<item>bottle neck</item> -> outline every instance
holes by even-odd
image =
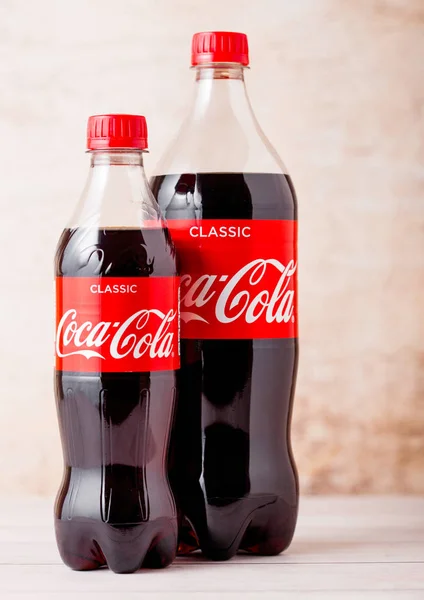
[[[90,168],[87,186],[93,186],[99,190],[103,190],[107,186],[112,186],[117,189],[121,188],[124,191],[139,180],[141,181],[145,179],[142,151],[134,150],[114,150],[98,150],[90,152]]]
[[[149,188],[143,165],[143,152],[139,150],[130,150],[110,149],[90,151],[90,168],[88,178],[77,210],[72,219],[72,226],[79,225],[94,227],[140,227],[144,221],[158,221],[159,215],[155,202]]]
[[[192,119],[197,120],[203,118],[219,118],[225,116],[225,113],[230,114],[235,114],[239,118],[253,116],[252,111],[248,97],[244,76],[244,67],[240,65],[232,64],[226,65],[209,65],[196,67],[195,90],[190,113]]]
[[[91,163],[90,165],[92,168],[97,167],[141,167],[143,170],[143,151],[133,150],[97,150],[90,152]]]

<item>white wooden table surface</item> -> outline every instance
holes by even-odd
[[[199,556],[178,559],[170,568],[158,571],[145,570],[133,575],[116,575],[105,569],[89,572],[73,572],[62,564],[56,549],[52,523],[52,501],[38,498],[0,500],[0,600],[98,600],[126,599],[177,600],[203,599],[232,600],[287,600],[299,599],[316,600],[424,600],[424,498],[379,497],[302,498],[298,528],[293,544],[285,554],[273,558],[240,556],[226,563],[213,563],[205,561]]]

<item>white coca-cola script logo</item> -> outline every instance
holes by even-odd
[[[181,317],[184,322],[195,321],[209,322],[193,310],[193,307],[200,309],[212,300],[215,304],[215,315],[217,320],[222,323],[230,323],[242,318],[248,324],[254,323],[263,315],[267,323],[287,323],[294,320],[294,291],[292,283],[292,279],[295,274],[297,266],[293,259],[285,265],[275,259],[256,259],[247,264],[231,277],[227,275],[203,275],[196,279],[190,275],[184,275],[181,279],[182,296],[181,301]],[[222,290],[219,286],[219,282],[226,282]]]
[[[177,316],[177,312],[172,310],[166,314],[156,309],[146,310],[141,310],[133,314],[122,323],[103,321],[94,324],[89,320],[79,324],[77,310],[69,309],[63,315],[58,326],[56,340],[56,351],[58,356],[62,358],[74,355],[82,355],[88,359],[94,357],[105,359],[104,355],[97,351],[89,348],[100,348],[108,341],[110,357],[120,360],[131,353],[136,360],[148,352],[151,358],[167,358],[172,355],[174,344],[174,333],[169,331],[171,324]],[[147,326],[151,329],[151,320],[160,319],[154,333],[146,332]],[[80,349],[66,353],[65,349],[71,344]],[[128,333],[131,328],[134,333]]]

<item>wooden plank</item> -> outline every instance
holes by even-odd
[[[334,541],[322,542],[315,544],[294,542],[292,547],[284,554],[274,557],[258,557],[246,555],[238,555],[227,564],[243,563],[248,564],[271,564],[275,565],[300,564],[393,563],[406,563],[423,562],[424,551],[422,542],[394,542],[390,544],[379,542],[356,542],[348,540],[338,542]],[[0,565],[14,564],[19,565],[61,565],[61,560],[57,551],[54,539],[45,542],[39,540],[4,543],[0,547]],[[187,557],[177,558],[178,563],[198,565],[205,560],[197,554]]]
[[[422,591],[385,591],[381,592],[369,591],[361,591],[359,597],[357,592],[326,591],[292,592],[285,591],[284,596],[279,592],[269,592],[261,598],[268,600],[423,600]],[[124,597],[115,591],[107,591],[78,594],[78,600],[199,600],[217,600],[216,592],[157,592],[151,591],[144,593],[140,585],[140,590],[136,592],[126,592]],[[6,595],[3,600],[75,600],[74,593],[63,592],[59,595],[55,592],[51,593],[41,592]],[[221,593],[218,600],[259,600],[257,592],[242,591],[244,592],[233,592]]]
[[[274,557],[260,557],[245,555],[238,555],[229,563],[262,564],[283,564],[356,563],[387,563],[424,562],[424,533],[409,541],[400,541],[395,538],[389,541],[383,541],[368,531],[364,531],[362,540],[358,537],[351,537],[341,530],[339,534],[335,531],[332,539],[313,540],[303,539],[296,539],[290,548],[284,554]],[[7,531],[7,535],[3,535],[5,530],[0,528],[0,565],[17,564],[26,564],[30,565],[43,564],[61,564],[52,529],[33,530],[16,532],[12,529]],[[179,558],[178,563],[200,565],[204,560],[200,554]]]
[[[0,593],[24,592],[28,593],[35,590],[39,593],[61,593],[65,590],[75,594],[101,592],[105,590],[120,592],[122,594],[130,592],[202,592],[207,591],[216,593],[249,591],[258,593],[267,592],[346,591],[355,592],[359,595],[363,591],[416,591],[420,590],[424,599],[424,570],[422,564],[382,564],[280,565],[231,564],[209,563],[198,565],[186,565],[176,564],[163,571],[142,571],[132,576],[118,576],[105,569],[87,573],[73,572],[63,566],[38,565],[34,566],[22,565],[0,566]]]

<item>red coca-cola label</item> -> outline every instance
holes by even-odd
[[[129,278],[107,277],[102,278],[86,277],[64,277],[56,279],[56,369],[65,371],[88,372],[138,372],[172,370],[179,367],[179,325],[178,302],[179,278],[174,277]]]
[[[297,221],[269,220],[169,220],[168,225],[179,254],[181,274],[181,337],[204,339],[275,338],[292,338],[297,336]]]

